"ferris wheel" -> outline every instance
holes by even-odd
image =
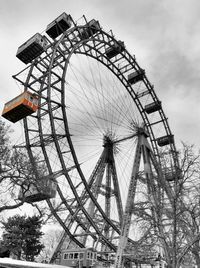
[[[35,171],[36,186],[33,182],[32,190],[23,187],[19,197],[28,202],[46,201],[53,215],[63,228],[63,233],[57,251],[64,245],[65,248],[77,247],[81,248],[90,246],[102,252],[112,252],[117,254],[119,263],[124,250],[133,246],[135,237],[141,236],[142,231],[130,231],[132,222],[131,217],[139,211],[138,207],[144,206],[153,195],[154,201],[158,202],[158,198],[153,189],[162,189],[170,199],[170,192],[171,186],[177,178],[179,164],[173,136],[163,110],[162,105],[144,71],[139,65],[135,57],[128,52],[124,43],[120,40],[116,39],[112,32],[105,32],[98,21],[93,19],[89,21],[83,16],[80,20],[74,21],[71,16],[64,13],[47,26],[45,35],[36,34],[18,49],[17,57],[28,66],[13,77],[20,83],[24,85],[24,93],[20,95],[21,100],[20,107],[16,107],[13,115],[13,105],[11,110],[5,110],[3,116],[14,122],[23,118],[25,138],[25,146]],[[162,162],[161,151],[167,157],[167,161]],[[25,98],[30,102],[25,104]]]

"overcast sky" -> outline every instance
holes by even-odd
[[[200,146],[200,42],[200,0],[194,0],[83,0],[0,0],[0,88],[1,96],[0,109],[2,110],[3,104],[20,93],[20,89],[11,77],[26,66],[15,57],[17,49],[20,45],[37,32],[43,32],[48,24],[59,15],[63,12],[71,14],[75,21],[84,14],[89,19],[94,18],[98,20],[103,28],[108,31],[112,29],[117,39],[124,40],[127,49],[131,54],[135,54],[139,65],[144,69],[151,83],[154,84],[155,91],[162,102],[165,113],[169,119],[170,127],[178,144],[182,141]]]

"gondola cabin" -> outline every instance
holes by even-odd
[[[181,179],[182,177],[182,172],[180,168],[178,167],[171,167],[169,168],[165,168],[163,172],[164,176],[167,181],[176,181]]]
[[[100,26],[99,22],[93,19],[87,23],[84,27],[85,28],[81,28],[80,31],[80,37],[83,41],[83,39],[87,39],[94,35],[94,34],[100,30]]]
[[[97,252],[92,248],[76,248],[78,249],[63,250],[61,254],[61,265],[64,265],[72,267],[89,268],[94,266],[97,262]]]
[[[14,123],[37,111],[38,107],[38,96],[28,91],[26,91],[21,94],[5,104],[4,107],[2,114],[3,117],[10,121]]]
[[[46,51],[48,43],[47,38],[38,33],[37,33],[29,39],[18,48],[16,56],[19,59],[24,63],[27,64],[29,63],[44,52],[45,51]]]
[[[115,44],[111,46],[105,50],[106,57],[110,59],[116,56],[120,53],[125,50],[125,47],[124,42],[123,42],[119,40],[120,41],[113,43]]]
[[[174,141],[174,136],[172,135],[167,135],[165,136],[164,136],[157,138],[157,142],[158,146],[162,147],[166,145],[172,144]]]
[[[51,176],[46,176],[42,178],[41,178],[33,183],[27,184],[23,184],[20,189],[18,197],[19,200],[29,203],[32,203],[41,201],[53,198],[56,196],[57,184],[55,180],[53,180]]]
[[[71,27],[72,22],[71,17],[64,12],[52,22],[51,23],[47,25],[46,32],[53,40],[65,31]]]
[[[145,72],[143,69],[140,69],[128,75],[128,81],[130,84],[134,84],[137,83],[137,82],[142,80],[144,76]]]
[[[144,109],[147,114],[150,114],[160,110],[161,108],[161,103],[160,101],[157,101],[150,103],[144,106],[146,107]]]

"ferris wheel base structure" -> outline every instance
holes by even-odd
[[[162,105],[146,75],[145,71],[139,65],[134,56],[128,52],[123,41],[115,39],[113,32],[105,32],[97,20],[93,19],[88,22],[84,15],[80,22],[75,20],[69,15],[63,13],[48,25],[44,35],[37,33],[19,47],[15,56],[28,66],[13,77],[24,87],[24,93],[5,104],[2,116],[14,123],[23,119],[25,136],[25,146],[31,163],[34,169],[33,180],[24,182],[21,186],[19,200],[30,203],[42,201],[46,201],[52,214],[64,229],[52,260],[58,258],[58,253],[71,248],[85,248],[91,245],[98,253],[99,260],[109,263],[109,254],[114,255],[119,261],[115,262],[115,268],[121,267],[128,262],[135,262],[140,259],[140,255],[130,258],[136,243],[129,235],[131,220],[132,216],[142,217],[138,208],[151,201],[157,204],[161,195],[171,201],[173,183],[181,179],[181,175],[174,138],[163,110]],[[140,188],[146,190],[148,198],[144,201],[137,196]],[[120,191],[124,186],[125,179],[127,186],[126,206]],[[154,188],[159,189],[157,194],[152,193]],[[61,212],[66,210],[66,218]],[[44,169],[41,175],[41,162]],[[163,162],[163,154],[167,161]]]

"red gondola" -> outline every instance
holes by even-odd
[[[2,114],[3,117],[10,121],[14,123],[37,111],[38,107],[38,97],[37,95],[27,91],[26,91],[21,94],[5,104]]]

